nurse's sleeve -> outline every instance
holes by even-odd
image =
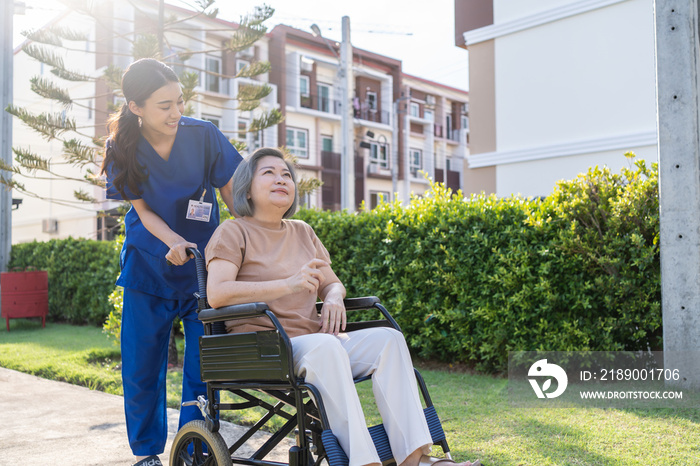
[[[209,179],[214,187],[220,188],[226,185],[231,179],[235,170],[243,159],[236,149],[221,131],[211,123],[210,136],[213,140],[210,146],[211,152],[208,158],[210,162],[209,173]]]

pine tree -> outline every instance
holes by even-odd
[[[123,100],[120,91],[120,81],[124,70],[115,64],[107,65],[98,77],[90,70],[71,69],[65,65],[65,54],[76,51],[76,43],[87,43],[90,39],[89,34],[59,24],[44,28],[22,32],[28,40],[23,47],[23,52],[49,67],[53,76],[49,78],[38,76],[31,78],[31,90],[41,98],[52,102],[63,110],[56,112],[34,113],[25,108],[11,105],[5,109],[47,141],[58,141],[62,146],[61,157],[36,153],[28,147],[13,147],[14,162],[11,167],[0,162],[0,169],[12,173],[11,177],[0,176],[0,183],[27,196],[46,199],[23,184],[22,178],[81,181],[87,185],[104,186],[104,181],[97,175],[103,154],[104,138],[95,138],[86,133],[71,114],[76,108],[87,108],[102,98],[107,98],[109,112],[117,111]],[[223,78],[250,78],[269,72],[270,62],[254,61],[232,76],[188,66],[187,60],[197,54],[217,52],[237,53],[252,47],[268,31],[264,23],[273,15],[274,9],[265,5],[255,8],[254,12],[241,18],[238,26],[218,48],[214,49],[202,44],[201,50],[186,50],[173,54],[164,52],[172,49],[169,42],[179,36],[190,34],[187,39],[192,41],[191,30],[185,27],[190,21],[203,17],[215,19],[219,13],[214,0],[194,0],[189,15],[177,17],[173,12],[162,18],[142,8],[137,0],[130,2],[137,12],[147,18],[153,27],[138,31],[132,39],[127,35],[114,35],[121,40],[129,40],[131,47],[129,61],[147,57],[155,58],[182,69],[180,75],[187,116],[195,112],[192,104],[201,100],[195,91],[201,73]],[[237,98],[239,112],[257,112],[246,131],[253,133],[282,122],[282,113],[276,109],[266,112],[259,111],[260,103],[273,89],[263,82],[259,84],[240,86]],[[80,14],[99,28],[108,20],[94,2],[87,0],[64,0],[65,6]],[[101,80],[108,90],[107,95],[96,95],[89,98],[72,98],[68,89],[76,83],[94,83]],[[81,188],[75,190],[71,200],[49,199],[63,205],[87,205],[99,202],[87,191]],[[78,168],[81,173],[79,177],[67,175],[57,168],[65,164]],[[231,143],[241,151],[245,150],[245,144],[233,137]]]

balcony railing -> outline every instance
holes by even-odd
[[[385,124],[390,125],[390,113],[387,111],[382,111],[371,109],[354,109],[354,117],[362,120]]]
[[[319,111],[336,115],[341,115],[341,106],[339,101],[327,97],[311,94],[304,96],[300,96],[300,107]]]

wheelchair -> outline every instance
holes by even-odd
[[[205,420],[191,421],[179,430],[172,444],[169,464],[193,466],[207,465],[230,466],[234,464],[262,466],[278,466],[285,464],[266,459],[272,450],[286,437],[294,432],[296,444],[289,449],[289,466],[319,466],[324,460],[331,466],[348,466],[348,458],[330,429],[321,397],[316,388],[294,374],[290,339],[275,316],[264,302],[242,304],[213,309],[208,306],[206,295],[207,274],[203,257],[197,249],[189,248],[188,253],[194,256],[199,291],[195,295],[198,301],[198,315],[204,326],[204,334],[199,340],[201,380],[206,383],[206,396],[182,404],[198,406]],[[221,411],[250,409],[254,407],[262,408],[265,414],[231,445],[227,446],[219,432]],[[376,310],[382,317],[376,320],[347,323],[346,332],[373,327],[392,327],[400,332],[400,327],[376,297],[347,298],[344,302],[347,311]],[[424,411],[434,445],[441,446],[446,458],[451,459],[450,450],[442,427],[422,376],[414,369],[419,389],[425,405]],[[227,334],[224,321],[252,317],[268,318],[276,329],[247,333]],[[395,465],[384,426],[380,424],[368,428],[384,466]],[[233,454],[254,435],[265,427],[267,431],[274,430],[266,441],[250,457],[238,457]],[[227,391],[242,401],[234,403],[223,402],[221,394]],[[281,418],[282,426],[277,422],[272,430],[269,422],[275,417]],[[355,383],[369,380],[371,376],[355,379]],[[322,303],[317,303],[317,311],[321,310]]]

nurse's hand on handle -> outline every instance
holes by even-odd
[[[189,242],[183,240],[174,244],[167,253],[165,257],[168,262],[174,265],[180,266],[184,264],[190,260],[193,256],[187,254],[186,248],[197,248],[197,244]]]

